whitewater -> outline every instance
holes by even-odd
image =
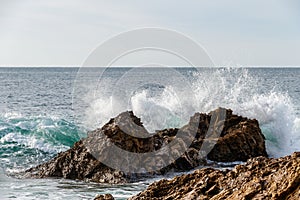
[[[85,83],[74,89],[78,76],[89,76],[94,73],[78,74],[78,68],[0,68],[0,164],[0,188],[1,199],[19,198],[24,199],[60,199],[70,197],[74,199],[90,199],[98,193],[104,193],[108,191],[118,198],[123,199],[141,191],[150,183],[160,178],[151,179],[137,183],[117,186],[90,184],[75,181],[51,179],[40,180],[24,179],[19,179],[18,172],[49,160],[58,153],[66,150],[81,138],[86,136],[87,131],[104,125],[109,119],[126,110],[132,110],[137,116],[141,118],[146,128],[151,132],[162,128],[177,127],[184,125],[195,112],[209,112],[218,107],[223,107],[232,109],[234,113],[258,120],[266,141],[267,151],[270,157],[280,157],[300,150],[300,68],[229,68],[205,68],[201,69],[181,68],[171,69],[177,76],[164,76],[169,72],[162,69],[144,68],[140,70],[129,68],[110,68],[98,79],[90,83]],[[145,79],[149,77],[156,77],[145,83],[139,82],[138,87],[133,84],[133,79]],[[159,79],[168,79],[168,84],[163,84]],[[90,85],[97,85],[96,89]],[[124,93],[124,89],[130,92]]]

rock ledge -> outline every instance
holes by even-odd
[[[176,177],[171,180],[163,180],[153,183],[144,191],[130,198],[130,200],[145,199],[163,199],[206,199],[215,200],[226,199],[230,200],[234,199],[238,200],[243,199],[271,199],[280,200],[289,199],[293,200],[300,199],[300,152],[295,152],[292,155],[277,159],[271,159],[264,157],[260,157],[249,159],[245,165],[238,165],[232,170],[227,170],[223,171],[210,168],[206,168],[197,170],[190,174],[183,175]]]

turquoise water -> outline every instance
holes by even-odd
[[[90,199],[98,193],[113,193],[118,199],[124,199],[144,189],[150,183],[160,178],[142,181],[138,183],[115,186],[107,185],[102,185],[57,179],[46,179],[40,180],[16,178],[17,172],[47,161],[58,153],[67,149],[80,139],[86,135],[86,131],[101,126],[120,112],[130,109],[141,118],[148,130],[154,130],[169,127],[178,127],[186,123],[191,115],[196,111],[208,112],[220,106],[233,109],[235,113],[258,119],[263,132],[267,139],[267,150],[270,156],[277,157],[289,154],[300,149],[300,68],[208,69],[196,69],[181,68],[175,69],[179,77],[165,76],[169,72],[162,69],[145,68],[141,71],[120,68],[108,69],[99,80],[91,81],[95,74],[94,69],[78,74],[78,68],[0,68],[0,187],[0,199],[63,199],[67,197],[74,199]],[[80,77],[86,78],[86,82],[78,87],[75,80],[81,80]],[[179,91],[183,84],[188,86],[189,91]],[[124,95],[123,91],[128,91],[128,99],[123,100]],[[162,84],[161,80],[167,80],[167,85]]]

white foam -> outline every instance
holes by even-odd
[[[91,128],[95,128],[104,125],[110,118],[115,116],[122,112],[128,110],[132,110],[136,115],[142,119],[142,121],[149,132],[155,132],[153,131],[169,127],[177,127],[183,125],[186,121],[182,115],[182,114],[185,109],[182,109],[182,104],[176,95],[171,86],[164,88],[162,92],[158,92],[158,94],[153,94],[149,95],[150,91],[146,89],[135,93],[136,94],[132,95],[127,105],[123,105],[119,103],[117,98],[110,96],[109,97],[103,96],[100,97],[91,101],[87,97],[86,101],[89,102],[90,107],[86,111],[85,125]],[[186,114],[186,120],[191,116]]]
[[[3,114],[4,118],[12,119],[17,118],[21,118],[22,116],[20,113],[16,112],[6,112]]]
[[[14,142],[18,144],[19,145],[23,145],[30,148],[42,150],[42,151],[50,153],[57,153],[68,149],[68,147],[61,145],[54,146],[53,144],[47,143],[44,139],[35,137],[36,136],[28,135],[23,135],[19,133],[12,133],[14,132],[6,134],[4,137],[3,136],[0,140],[1,145],[6,142]]]
[[[180,121],[181,113],[181,104],[180,100],[176,97],[175,93],[170,86],[165,88],[161,94],[152,97],[147,94],[147,90],[142,90],[144,91],[138,93],[131,97],[131,107],[135,114],[141,118],[145,125],[148,131],[153,132],[156,130],[158,130],[170,127],[178,127],[183,124],[181,119]]]
[[[259,122],[263,133],[267,139],[266,144],[268,154],[273,157],[278,157],[288,155],[295,151],[300,151],[300,133],[299,120],[295,113],[295,108],[288,94],[276,91],[275,87],[270,91],[261,88],[259,79],[249,75],[247,69],[234,69],[227,69],[217,71],[211,75],[207,74],[200,74],[199,73],[194,85],[202,105],[200,105],[199,109],[203,108],[204,111],[207,112],[219,106],[230,108],[236,113],[251,118],[256,118]]]
[[[300,151],[300,121],[297,117],[294,111],[294,106],[288,94],[277,91],[275,87],[272,91],[268,91],[260,85],[260,80],[250,75],[247,69],[243,68],[227,68],[216,70],[204,70],[193,74],[192,81],[192,88],[196,98],[191,98],[186,94],[185,99],[175,93],[171,85],[165,86],[163,92],[151,96],[146,89],[137,92],[131,96],[130,103],[127,105],[118,104],[117,100],[110,96],[100,96],[96,98],[90,104],[89,98],[86,99],[90,106],[86,113],[87,115],[87,126],[95,128],[106,123],[109,119],[126,110],[133,110],[136,115],[141,118],[146,128],[151,131],[168,127],[178,127],[186,123],[194,112],[208,112],[219,107],[231,108],[237,114],[252,118],[258,119],[262,130],[267,139],[267,151],[270,156],[275,157],[283,156],[291,153],[295,151]]]
[[[57,121],[55,117],[51,118],[52,117],[40,117],[42,116],[25,118],[21,114],[15,113],[6,113],[1,116],[1,121],[2,125],[0,129],[10,131],[4,135],[0,139],[1,147],[6,148],[17,145],[19,146],[23,146],[34,149],[38,149],[45,152],[52,153],[58,153],[69,148],[61,143],[65,141],[56,141],[55,137],[50,134],[55,134],[55,131],[61,131],[56,134],[64,134],[63,130],[60,130],[60,127],[56,125]]]

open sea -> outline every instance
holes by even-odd
[[[197,112],[208,112],[220,107],[231,108],[234,113],[258,120],[263,133],[266,138],[267,152],[272,157],[278,157],[290,154],[295,151],[300,151],[300,68],[167,68],[110,68],[105,70],[96,68],[87,69],[73,68],[0,68],[0,199],[92,199],[96,194],[105,193],[111,193],[117,199],[125,199],[143,190],[151,183],[163,177],[158,177],[139,182],[122,185],[107,185],[60,179],[25,179],[18,176],[19,172],[47,161],[53,157],[59,152],[66,150],[81,138],[86,136],[86,132],[101,126],[121,112],[132,109],[136,115],[141,118],[146,128],[151,131],[169,127],[179,127],[188,122],[190,116]]]

